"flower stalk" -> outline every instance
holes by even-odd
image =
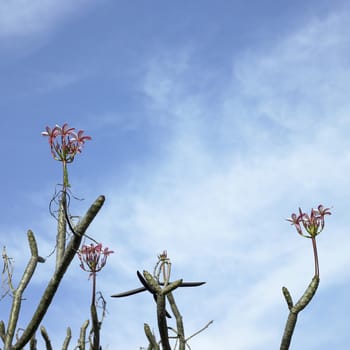
[[[83,245],[81,249],[77,253],[80,260],[80,266],[84,271],[89,272],[89,278],[92,277],[92,296],[90,308],[91,319],[92,323],[93,337],[92,350],[100,350],[100,334],[101,322],[99,322],[96,307],[96,278],[97,274],[106,264],[108,256],[114,252],[108,249],[107,247],[103,249],[101,243],[96,245],[92,244],[88,245]]]
[[[315,294],[319,284],[320,279],[319,262],[316,240],[316,236],[323,231],[325,224],[325,215],[331,215],[330,209],[326,208],[322,205],[318,205],[317,209],[311,209],[310,216],[299,208],[299,215],[293,213],[287,221],[291,222],[295,227],[298,233],[302,236],[311,239],[313,249],[314,265],[314,275],[309,285],[301,297],[296,304],[294,304],[289,290],[285,287],[282,288],[282,291],[289,310],[290,310],[281,343],[280,350],[288,350],[290,345],[296,324],[299,312],[303,310],[310,302]]]
[[[64,255],[66,247],[66,240],[67,224],[66,213],[68,212],[67,203],[67,191],[70,186],[68,175],[68,171],[67,164],[73,162],[76,155],[82,152],[83,146],[87,140],[91,140],[91,137],[87,135],[83,136],[84,131],[80,129],[77,133],[75,128],[68,127],[67,122],[62,126],[56,125],[51,129],[48,125],[45,131],[40,135],[48,137],[48,140],[53,158],[58,161],[62,162],[63,180],[61,197],[59,201],[58,228],[56,239],[56,270],[58,269]]]

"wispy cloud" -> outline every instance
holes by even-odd
[[[348,27],[345,14],[331,16],[323,20],[314,20],[269,47],[249,50],[236,55],[226,79],[216,90],[222,93],[211,97],[198,82],[198,73],[191,58],[194,48],[175,53],[155,54],[141,88],[148,101],[148,114],[154,123],[170,130],[150,164],[134,165],[124,183],[115,183],[115,173],[102,181],[108,201],[90,230],[115,251],[98,283],[101,290],[111,294],[136,285],[135,269],[152,269],[157,253],[167,248],[173,263],[173,277],[206,280],[207,284],[196,291],[176,291],[186,326],[194,332],[211,319],[216,320],[212,326],[193,340],[192,346],[204,350],[231,346],[238,350],[277,348],[287,313],[287,309],[281,293],[282,284],[288,286],[296,298],[300,295],[312,276],[313,270],[310,241],[299,236],[284,219],[301,205],[305,210],[320,203],[333,206],[326,228],[319,240],[322,279],[320,288],[326,292],[343,282],[350,259],[347,250],[350,244],[347,226],[348,175],[350,171],[349,140],[348,136],[350,107],[347,96],[349,63],[345,60],[348,44]],[[103,341],[128,350],[146,343],[142,331],[143,322],[155,322],[150,307],[144,306],[147,295],[135,297],[132,301],[109,301],[109,313],[103,326]],[[212,73],[203,72],[200,79],[210,85]],[[78,329],[81,323],[78,314],[70,324]],[[328,332],[346,338],[331,324]],[[112,119],[107,114],[102,122],[113,127]],[[330,303],[329,299],[321,295],[317,303]],[[68,278],[76,278],[80,272],[77,268]],[[302,345],[295,339],[296,348],[306,348]],[[11,243],[21,251],[13,236]],[[114,155],[106,150],[106,160]],[[315,328],[302,330],[314,334]],[[319,350],[325,344],[314,344]],[[123,331],[116,336],[116,329]]]
[[[267,48],[257,53],[253,51],[244,53],[242,59],[235,64],[234,73],[236,80],[233,87],[238,88],[235,84],[239,82],[239,94],[248,99],[258,115],[273,120],[281,125],[297,131],[304,130],[313,126],[315,122],[334,119],[342,121],[349,110],[349,101],[346,93],[349,83],[349,64],[345,58],[349,55],[349,42],[348,30],[346,26],[347,13],[330,15],[326,20],[315,19],[299,30],[272,48]]]
[[[0,38],[26,37],[35,34],[46,34],[56,23],[84,6],[88,5],[92,1],[79,0],[74,2],[65,0],[61,1],[53,0],[37,0],[33,1],[27,0],[15,0],[11,1],[2,1],[0,4]]]
[[[236,349],[277,348],[287,310],[279,288],[284,284],[291,286],[300,295],[312,276],[311,246],[309,241],[298,236],[284,219],[301,204],[305,209],[320,203],[334,205],[335,217],[346,215],[347,179],[350,170],[349,143],[347,134],[350,108],[346,94],[348,90],[348,63],[342,59],[347,43],[345,15],[312,22],[264,51],[246,51],[238,61],[233,62],[231,83],[221,97],[221,103],[211,101],[192,90],[188,75],[190,67],[183,55],[171,56],[155,68],[152,63],[145,85],[152,107],[160,113],[166,110],[166,122],[175,132],[164,146],[166,154],[153,165],[151,172],[140,171],[142,176],[136,175],[124,192],[116,188],[112,197],[117,199],[102,216],[104,221],[115,222],[115,229],[104,230],[110,240],[118,232],[123,245],[137,254],[127,257],[133,266],[149,262],[149,257],[167,247],[181,275],[208,280],[208,285],[204,289],[212,307],[206,301],[201,314],[208,316],[210,309],[216,317],[217,327],[197,337],[201,349],[212,349],[234,343]],[[349,239],[343,236],[346,226],[330,224],[320,241],[325,278],[321,285],[326,288],[344,278],[344,264],[350,263],[346,251],[338,248],[340,238],[343,247],[349,245]],[[186,313],[194,309],[193,300],[185,304]],[[206,322],[195,314],[193,321]],[[267,316],[270,323],[262,325]]]

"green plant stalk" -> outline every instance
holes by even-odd
[[[151,331],[149,325],[145,323],[144,326],[144,331],[149,342],[148,350],[159,350],[159,346],[155,338],[155,337]]]
[[[46,349],[47,350],[53,350],[49,336],[44,326],[41,326],[41,333],[45,343]]]
[[[316,241],[316,237],[311,237],[313,249],[314,258],[315,270],[315,276],[319,276],[320,275],[319,270],[319,266],[318,257]]]
[[[63,350],[67,350],[72,336],[70,327],[68,327],[66,333],[66,337],[63,344],[62,349]]]
[[[5,325],[2,319],[0,322],[0,337],[3,342],[4,344],[5,342]]]
[[[291,296],[287,288],[285,287],[282,288],[283,294],[286,300],[288,307],[290,311],[286,324],[284,332],[281,343],[280,350],[288,350],[291,342],[292,337],[295,327],[297,321],[298,313],[304,309],[310,302],[315,294],[319,284],[319,276],[315,275],[312,279],[309,285],[302,296],[294,306],[293,304]]]
[[[35,335],[35,333],[32,338],[30,340],[29,349],[32,350],[37,350],[37,341]]]
[[[67,162],[64,160],[62,161],[63,175],[63,188],[61,196],[59,203],[58,224],[58,229],[56,239],[56,271],[60,264],[64,255],[65,250],[66,246],[66,240],[67,224],[66,213],[68,212],[67,203],[67,190],[70,186],[68,176]]]
[[[83,324],[80,330],[80,333],[78,343],[78,349],[81,350],[85,350],[85,345],[86,331],[89,324],[89,320],[86,320]]]
[[[185,350],[186,343],[184,331],[183,321],[182,316],[179,311],[172,293],[171,292],[167,294],[167,298],[169,302],[171,308],[176,320],[177,330],[177,336],[179,340],[179,350]]]
[[[13,294],[13,299],[6,335],[5,334],[4,350],[10,350],[18,320],[22,299],[23,301],[22,295],[33,275],[37,265],[39,256],[38,255],[38,250],[37,245],[34,234],[31,230],[28,230],[27,237],[28,235],[28,241],[31,253],[31,257],[29,261],[17,288]]]
[[[92,273],[93,284],[92,291],[92,300],[90,309],[91,313],[91,317],[93,334],[93,341],[92,350],[99,350],[100,344],[100,325],[98,320],[98,316],[97,314],[95,297],[96,293],[96,273]]]
[[[63,189],[59,203],[58,222],[57,232],[56,239],[56,270],[58,269],[62,261],[65,252],[66,246],[66,242],[67,222],[66,218],[67,202],[67,195],[66,190],[64,187]]]
[[[29,323],[13,347],[13,349],[9,348],[3,350],[21,350],[28,343],[35,332],[47,311],[58,288],[62,279],[70,264],[75,256],[76,252],[79,248],[80,244],[85,232],[101,208],[105,200],[105,196],[99,196],[90,207],[82,219],[75,228],[74,233],[66,249],[61,262],[59,266],[54,273],[46,288],[40,301]]]
[[[170,344],[169,341],[168,329],[166,317],[165,302],[165,295],[158,294],[157,297],[157,315],[158,327],[160,335],[163,350],[171,350]]]

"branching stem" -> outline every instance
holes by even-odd
[[[91,206],[85,215],[75,228],[75,235],[73,235],[66,249],[61,262],[59,266],[54,273],[46,288],[37,308],[34,313],[31,320],[21,336],[13,347],[13,350],[18,350],[23,349],[37,329],[47,311],[63,277],[79,248],[80,244],[85,232],[101,208],[105,200],[104,196],[99,196]],[[5,347],[6,350],[11,349]]]

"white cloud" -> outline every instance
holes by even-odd
[[[89,0],[68,1],[66,0],[61,1],[55,0],[13,0],[9,1],[0,1],[0,38],[19,37],[26,37],[33,34],[46,34],[59,20],[89,4]]]
[[[263,50],[257,53],[253,51],[245,53],[240,61],[236,62],[234,71],[235,77],[239,83],[239,90],[238,95],[243,97],[253,105],[253,109],[260,116],[269,118],[278,123],[293,130],[306,130],[325,120],[340,119],[344,118],[348,121],[349,101],[347,94],[349,83],[350,72],[348,59],[350,43],[348,30],[346,25],[348,14],[344,13],[330,16],[324,20],[315,19],[299,30],[277,44],[275,47]],[[228,108],[235,107],[229,104]]]
[[[150,263],[149,257],[167,248],[181,277],[205,279],[208,283],[199,294],[204,295],[200,314],[192,312],[202,300],[188,298],[184,308],[191,318],[190,325],[204,325],[211,310],[215,319],[214,325],[192,342],[202,349],[210,349],[235,344],[235,349],[268,349],[278,347],[288,309],[279,289],[286,283],[295,298],[302,294],[313,274],[311,242],[301,237],[283,219],[300,205],[306,210],[320,203],[334,205],[334,215],[328,218],[327,226],[320,240],[322,288],[330,288],[344,279],[344,266],[350,263],[346,248],[350,243],[348,236],[344,235],[347,223],[338,218],[346,214],[350,165],[348,132],[350,107],[347,100],[349,64],[341,60],[347,43],[345,16],[334,16],[322,22],[312,22],[265,52],[249,52],[234,64],[232,83],[224,97],[222,105],[212,119],[212,103],[189,89],[185,78],[191,67],[184,63],[181,54],[178,66],[176,55],[155,69],[153,64],[146,80],[146,92],[152,100],[152,107],[160,113],[165,110],[169,127],[174,129],[173,138],[165,145],[166,153],[159,163],[155,163],[149,173],[140,170],[140,175],[132,180],[126,190],[115,189],[111,194],[113,204],[102,215],[102,220],[109,223],[101,230],[108,233],[108,240],[120,241],[124,250],[136,253],[127,257],[132,267]],[[237,145],[229,139],[238,137]],[[222,139],[216,141],[211,138],[218,136]],[[129,272],[126,266],[123,274]]]
[[[340,62],[347,43],[345,36],[347,27],[343,17],[332,17],[322,22],[312,22],[264,52],[251,51],[234,63],[231,84],[219,101],[212,101],[194,91],[186,79],[192,70],[186,53],[155,59],[145,80],[144,88],[153,110],[166,117],[153,119],[169,126],[173,131],[160,158],[147,168],[140,168],[130,175],[130,182],[122,188],[111,180],[106,205],[92,227],[116,252],[109,261],[100,285],[102,290],[121,291],[136,284],[135,269],[152,269],[156,254],[167,248],[173,261],[173,277],[206,280],[208,284],[195,291],[177,291],[186,324],[193,332],[211,319],[216,320],[212,326],[193,340],[192,346],[202,350],[232,346],[237,350],[277,348],[288,312],[281,293],[281,285],[287,285],[295,299],[302,294],[313,273],[312,251],[309,241],[297,235],[284,219],[301,205],[305,210],[320,203],[334,206],[333,215],[327,219],[327,225],[319,240],[322,282],[320,288],[328,289],[344,280],[345,268],[350,259],[346,249],[350,243],[347,228],[348,175],[350,171],[349,142],[349,107],[346,97],[349,63],[342,62],[341,70],[335,62]],[[145,343],[142,328],[143,321],[155,322],[145,295],[126,301],[109,301],[109,311],[104,328],[104,343],[115,344],[116,330],[124,330],[117,335],[119,348],[132,349]],[[330,302],[318,298],[317,303]]]

